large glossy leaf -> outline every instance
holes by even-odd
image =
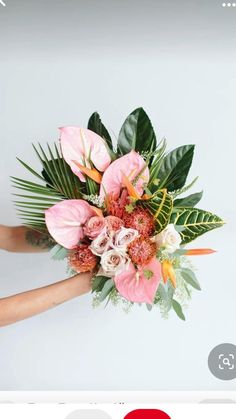
[[[162,188],[164,187],[168,189],[168,191],[174,191],[183,187],[185,184],[192,162],[194,151],[194,145],[185,145],[175,149],[166,155],[163,160],[157,176],[160,181],[159,187]]]
[[[150,210],[154,217],[156,222],[156,233],[160,233],[167,225],[169,222],[173,206],[173,202],[172,197],[168,194],[166,189],[164,189],[159,191],[154,195],[152,199],[145,201],[143,201],[143,205]]]
[[[172,191],[172,196],[174,200],[177,196],[178,196],[182,194],[187,192],[188,190],[192,188],[197,181],[198,180],[198,176],[196,177],[188,184],[187,184],[183,187],[174,191],[173,193]]]
[[[113,147],[113,146],[111,137],[105,126],[103,124],[101,120],[100,115],[96,112],[94,112],[89,119],[87,128],[94,132],[103,138],[107,143],[107,144],[112,151]]]
[[[194,208],[176,208],[173,212],[170,218],[170,223],[176,224],[184,227],[184,230],[181,231],[180,234],[182,238],[182,244],[188,243],[194,240],[201,235],[214,229],[222,226],[225,222],[219,217],[211,213],[200,209]]]
[[[195,207],[201,199],[203,194],[202,190],[201,192],[195,193],[181,199],[178,199],[174,200],[174,207]]]
[[[120,131],[118,141],[118,149],[121,154],[126,154],[133,150],[140,152],[153,152],[156,148],[156,137],[150,120],[143,108],[137,108],[128,116],[123,125]]]

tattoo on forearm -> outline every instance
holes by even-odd
[[[27,242],[28,243],[34,247],[37,247],[42,249],[43,250],[48,250],[52,248],[55,244],[54,240],[48,234],[33,230],[27,230],[25,236],[25,238]]]

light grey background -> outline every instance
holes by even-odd
[[[226,219],[228,225],[199,239],[193,246],[217,248],[218,254],[194,259],[203,291],[195,293],[184,324],[172,313],[168,321],[162,320],[156,310],[150,312],[138,307],[128,315],[114,307],[91,309],[91,295],[77,299],[42,315],[0,330],[0,390],[236,390],[236,381],[220,382],[208,371],[207,360],[210,350],[219,343],[228,342],[235,343],[236,288],[235,267],[235,166],[236,58],[235,53],[236,31],[236,8],[221,8],[221,1],[148,0],[35,1],[6,0],[7,8],[0,7],[0,125],[1,141],[0,170],[0,223],[17,225],[18,221],[11,201],[9,175],[27,176],[15,159],[17,155],[38,168],[30,143],[39,139],[42,143],[58,139],[57,126],[73,124],[84,125],[94,109],[100,112],[108,128],[116,133],[127,114],[139,105],[143,106],[150,115],[159,137],[167,136],[170,148],[186,143],[197,143],[196,154],[190,178],[201,175],[196,190],[204,188],[205,194],[200,206],[219,214]],[[65,277],[63,264],[50,261],[48,255],[16,255],[0,252],[0,295],[5,296],[54,282]]]

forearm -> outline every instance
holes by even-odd
[[[5,226],[0,225],[0,249],[12,252],[33,253],[46,251],[53,247],[54,243],[48,234],[42,233],[31,229],[24,226],[11,227]]]
[[[0,327],[5,326],[30,317],[55,307],[78,296],[82,295],[90,291],[91,287],[92,273],[86,272],[48,286],[25,292],[13,296],[0,299]]]

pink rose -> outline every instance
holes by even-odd
[[[94,239],[105,229],[106,225],[105,219],[102,217],[96,216],[94,216],[89,219],[84,227],[84,234],[91,239]]]
[[[139,236],[139,234],[137,230],[131,228],[127,228],[123,227],[115,234],[113,241],[113,247],[118,250],[118,249],[121,250],[126,251],[129,244]]]
[[[128,255],[120,251],[115,249],[111,249],[103,253],[103,254],[101,258],[101,266],[104,274],[107,275],[112,276],[117,275],[122,272],[127,268],[129,261]]]
[[[123,221],[119,218],[115,216],[110,216],[112,215],[105,217],[106,227],[107,225],[108,230],[114,232],[120,230],[123,225],[124,227],[124,225]]]
[[[106,231],[102,231],[92,242],[90,246],[92,253],[98,256],[100,256],[111,247],[111,239],[109,235],[108,235]]]

